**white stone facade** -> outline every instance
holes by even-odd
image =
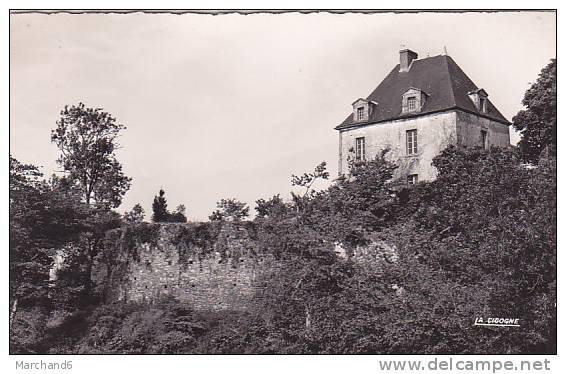
[[[349,157],[355,158],[356,138],[364,138],[366,160],[374,159],[383,149],[389,149],[387,158],[399,166],[394,177],[401,182],[406,181],[407,175],[418,175],[418,181],[429,181],[435,179],[437,171],[432,164],[433,158],[439,154],[448,146],[452,144],[463,145],[469,147],[482,146],[485,137],[487,146],[510,146],[509,129],[507,125],[493,120],[455,109],[437,113],[427,114],[384,122],[357,126],[339,130],[339,174],[347,173]],[[415,154],[408,154],[407,139],[407,131],[416,130],[417,138],[417,148]]]

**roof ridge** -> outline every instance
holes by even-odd
[[[418,58],[412,61],[422,61],[428,59],[436,58],[440,57],[444,57],[447,55],[437,54],[439,55],[430,56],[419,58]]]
[[[399,72],[400,64],[397,64],[365,99],[377,102],[376,110],[371,111],[365,124],[405,118],[409,115],[402,110],[402,96],[410,86],[423,91],[430,95],[418,115],[424,115],[430,113],[434,113],[445,110],[459,109],[504,123],[509,124],[508,120],[502,115],[489,99],[487,101],[488,113],[480,113],[468,94],[472,90],[477,89],[476,85],[451,57],[447,55],[438,55],[412,61],[410,70],[405,72]],[[352,111],[338,127],[358,125],[363,123],[354,121],[354,115]]]

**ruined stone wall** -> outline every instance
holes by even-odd
[[[94,268],[94,278],[98,292],[104,296],[106,302],[121,301],[130,301],[151,303],[170,296],[189,304],[198,310],[245,310],[255,301],[261,300],[263,292],[268,292],[261,277],[269,272],[276,272],[281,265],[281,261],[261,250],[255,232],[256,228],[252,222],[207,222],[203,223],[184,223],[136,224],[109,231],[106,236],[104,249]],[[348,261],[353,260],[374,270],[397,260],[396,248],[378,239],[363,247],[357,247],[347,251],[337,243],[336,250],[338,257]]]
[[[254,292],[258,291],[258,278],[265,269],[271,269],[275,266],[272,257],[259,253],[257,244],[253,239],[253,227],[243,223],[231,223],[209,222],[194,224],[145,224],[114,230],[107,235],[106,254],[106,264],[99,264],[98,282],[104,284],[107,301],[122,300],[126,301],[151,302],[168,295],[190,304],[196,309],[206,310],[213,309],[244,309],[249,303]]]

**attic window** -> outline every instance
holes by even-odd
[[[482,97],[479,98],[479,103],[480,111],[485,113],[486,111],[487,113],[487,104],[486,106],[487,101],[486,98]]]
[[[376,107],[376,103],[361,98],[356,100],[356,101],[352,103],[353,111],[353,120],[357,122],[361,122],[368,121],[372,113],[372,110]]]
[[[473,102],[476,108],[479,112],[486,113],[488,112],[487,103],[487,99],[488,95],[486,91],[483,89],[478,89],[467,93]]]
[[[425,104],[428,95],[423,91],[417,88],[411,87],[402,95],[402,113],[409,113],[418,112],[422,109]]]
[[[414,97],[409,97],[407,100],[408,111],[412,111],[416,110],[417,106],[417,101],[416,97],[412,96]]]

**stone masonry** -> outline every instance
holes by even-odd
[[[108,232],[105,252],[95,268],[95,281],[100,292],[104,294],[106,302],[122,301],[151,303],[166,297],[173,297],[190,305],[197,310],[246,310],[254,300],[260,300],[264,289],[262,275],[277,270],[281,262],[260,249],[254,233],[255,227],[251,222],[208,222],[204,223],[181,223],[141,224],[128,226]],[[357,247],[347,251],[336,243],[337,255],[345,260],[353,260],[361,265],[376,270],[388,263],[397,262],[396,248],[378,239],[363,247]]]
[[[207,241],[200,240],[196,235],[198,231],[194,224],[154,224],[156,231],[155,241],[135,241],[129,249],[124,243],[126,233],[122,229],[114,230],[114,236],[119,236],[118,240],[111,243],[116,253],[112,270],[106,272],[107,301],[127,301],[150,302],[166,296],[171,296],[190,304],[196,309],[227,309],[240,310],[246,307],[257,290],[256,281],[264,269],[272,268],[272,257],[258,254],[257,245],[250,237],[248,230],[242,225],[225,223],[218,225],[216,234]]]

